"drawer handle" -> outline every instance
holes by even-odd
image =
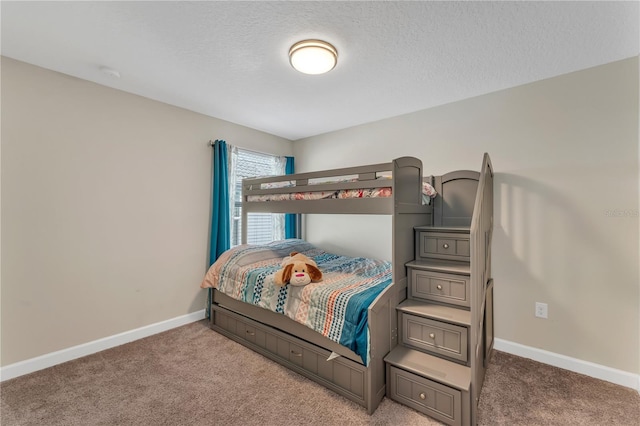
[[[448,249],[449,248],[449,244],[445,243],[444,242],[443,247],[444,249]]]
[[[437,290],[442,290],[442,285],[438,285],[436,286]]]
[[[429,336],[429,338],[434,339],[435,339],[436,335],[435,337],[435,333],[430,333]]]
[[[420,392],[419,397],[421,400],[425,400],[426,399],[426,395],[425,393],[421,393]]]
[[[250,336],[254,336],[255,334],[255,332],[254,331],[246,330],[246,334]]]
[[[302,353],[297,352],[293,350],[291,350],[290,353],[294,356],[298,357],[302,357]]]

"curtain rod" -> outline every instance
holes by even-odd
[[[258,154],[274,156],[278,156],[279,155],[252,150],[236,146],[233,146],[234,148],[245,151]],[[209,140],[209,145],[212,147],[214,147],[217,140]]]
[[[293,159],[293,155],[289,156],[284,155],[280,155],[271,153],[254,150],[236,146],[237,149],[257,154],[266,155],[277,157],[292,157]],[[209,144],[212,148],[215,144],[215,140],[209,140]]]

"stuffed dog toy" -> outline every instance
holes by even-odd
[[[281,287],[290,284],[294,286],[304,286],[314,281],[318,281],[322,280],[322,272],[317,268],[317,264],[311,259],[300,253],[292,252],[289,257],[285,258],[282,263],[282,268],[275,273],[274,282],[276,285]]]

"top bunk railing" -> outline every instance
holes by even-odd
[[[317,213],[394,214],[396,206],[417,206],[422,204],[422,162],[414,157],[402,157],[391,162],[369,165],[295,174],[246,179],[242,183],[242,192],[243,212],[302,213]],[[360,190],[379,190],[375,194],[384,196],[372,198],[367,195],[361,198],[350,198],[339,191]]]
[[[386,178],[390,180],[393,169],[392,163],[385,163],[372,165],[313,172],[248,179],[243,180],[243,189],[247,196],[254,195],[319,191],[326,191],[353,188],[359,188],[380,186],[380,181]]]

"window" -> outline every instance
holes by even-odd
[[[286,158],[241,149],[233,148],[230,176],[231,217],[231,247],[241,244],[242,226],[242,179],[250,177],[277,175],[285,174]],[[261,244],[276,240],[284,239],[284,214],[258,213],[253,213],[248,216],[248,225],[247,244]]]

